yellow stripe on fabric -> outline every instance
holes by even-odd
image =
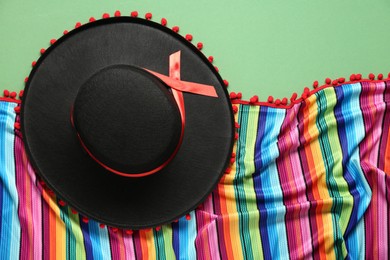
[[[71,232],[69,233],[73,234],[74,238],[76,242],[76,250],[75,248],[76,255],[76,259],[86,259],[86,254],[84,245],[84,241],[83,234],[81,230],[79,215],[78,214],[74,214],[72,213],[70,207],[68,210],[68,214],[71,224]]]
[[[230,258],[234,257],[234,259],[243,259],[242,247],[239,234],[239,217],[237,213],[237,208],[235,196],[234,185],[234,181],[236,173],[236,164],[231,165],[231,172],[228,174],[224,174],[221,184],[218,184],[219,190],[223,226],[224,236],[224,241],[226,245],[227,255]],[[242,105],[237,105],[238,111],[235,115],[235,122],[239,121],[238,120],[238,115],[240,111]],[[235,143],[233,148],[233,152],[236,153],[237,148],[237,144]]]
[[[161,230],[163,233],[164,244],[165,252],[166,259],[175,259],[175,254],[173,248],[173,242],[172,238],[173,238],[172,230],[172,226],[170,225],[163,225]]]
[[[259,115],[260,106],[250,106],[248,114],[248,121],[246,135],[245,154],[244,163],[245,173],[244,186],[247,204],[247,208],[249,216],[249,235],[251,240],[252,250],[253,255],[254,259],[259,259],[263,258],[262,244],[259,229],[259,221],[260,215],[257,206],[256,194],[254,189],[254,185],[252,176],[255,171],[254,157]]]
[[[61,216],[60,210],[56,202],[56,198],[49,198],[47,201],[49,206],[50,214],[50,222],[52,221],[55,223],[50,223],[50,234],[54,236],[50,238],[54,240],[49,242],[54,244],[53,248],[50,249],[55,251],[51,251],[50,253],[50,257],[55,256],[56,259],[65,259],[66,257],[66,234],[64,222],[62,221]]]
[[[313,194],[315,197],[315,201],[323,203],[321,210],[316,209],[316,214],[317,226],[320,250],[320,256],[332,259],[336,258],[333,248],[334,242],[332,219],[330,212],[333,204],[333,202],[328,191],[326,180],[326,172],[318,137],[320,134],[316,124],[316,120],[318,115],[318,108],[315,94],[305,100],[306,104],[306,108],[308,108],[308,115],[304,119],[307,123],[308,128],[306,129],[304,134],[306,141],[309,141],[309,145],[304,145],[306,146],[305,150],[308,161],[312,183]]]
[[[146,244],[147,254],[148,255],[147,259],[156,259],[156,252],[154,242],[155,244],[153,230],[151,229],[149,230],[144,230],[140,231],[142,234],[142,240],[143,238]],[[144,255],[144,252],[141,253]]]

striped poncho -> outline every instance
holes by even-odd
[[[390,243],[389,207],[390,189],[390,80],[347,82],[341,86],[324,88],[287,107],[275,107],[262,104],[256,105],[237,102],[238,111],[235,115],[239,126],[238,131],[239,137],[234,148],[235,162],[230,173],[225,174],[209,198],[196,210],[190,213],[191,220],[183,218],[158,230],[154,229],[137,231],[132,234],[103,227],[91,220],[87,224],[67,206],[59,206],[55,198],[43,189],[28,161],[20,134],[13,126],[18,117],[13,110],[17,103],[4,99],[0,103],[0,259],[175,259],[311,259],[389,259]]]

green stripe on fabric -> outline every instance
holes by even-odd
[[[248,231],[249,229],[249,213],[247,207],[245,189],[245,184],[244,182],[246,178],[245,174],[246,170],[245,167],[247,166],[241,161],[245,159],[246,149],[245,145],[246,143],[247,133],[248,117],[250,106],[243,106],[239,113],[238,118],[238,122],[241,127],[240,130],[239,141],[237,142],[236,157],[237,166],[239,166],[236,170],[236,177],[233,182],[235,186],[235,196],[237,205],[237,209],[239,220],[239,228],[240,238],[242,249],[244,259],[253,259],[253,254],[252,247],[251,238]]]
[[[86,259],[86,254],[84,244],[84,240],[80,225],[78,214],[74,214],[68,212],[68,215],[70,220],[71,226],[70,224],[71,232],[73,235],[76,242],[75,245],[76,249],[75,250],[76,254],[75,254],[73,259],[78,259],[76,260],[82,259]]]
[[[157,231],[154,229],[153,228],[154,246],[155,246],[156,258],[161,260],[165,260],[168,258],[166,258],[164,241],[163,230]]]
[[[175,259],[175,254],[173,248],[173,239],[172,226],[170,225],[164,225],[163,227],[162,225],[162,230],[163,238],[165,242],[164,244],[165,246],[165,253],[166,259]]]
[[[353,198],[349,193],[348,186],[343,177],[342,160],[342,152],[338,137],[337,122],[333,112],[337,101],[336,94],[333,88],[327,88],[322,93],[316,94],[318,101],[319,115],[316,123],[320,133],[319,139],[321,146],[321,152],[325,163],[324,163],[326,171],[326,180],[328,189],[333,201],[331,213],[332,212],[336,213],[332,215],[334,234],[334,240],[335,244],[334,248],[336,257],[341,258],[345,258],[347,251],[343,236],[345,230],[351,213],[353,201],[348,201],[349,209],[345,201],[349,197]],[[344,194],[348,194],[346,199]]]
[[[254,157],[258,123],[260,107],[258,106],[253,106],[249,108],[247,118],[248,116],[247,123],[246,136],[245,151],[243,163],[245,166],[245,172],[244,187],[246,198],[247,205],[247,209],[250,215],[249,222],[249,234],[251,242],[252,247],[253,259],[259,259],[263,258],[263,255],[261,239],[259,231],[259,220],[260,216],[259,212],[257,208],[256,197],[255,189],[253,179],[252,177],[255,171]]]

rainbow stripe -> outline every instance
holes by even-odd
[[[160,230],[146,230],[136,231],[131,235],[105,227],[101,229],[95,221],[83,222],[78,214],[73,214],[68,206],[59,207],[56,198],[43,189],[29,163],[20,134],[12,125],[20,118],[14,114],[15,103],[3,99],[0,104],[0,259],[7,259],[193,259],[344,259],[389,259],[390,237],[390,81],[363,81],[357,83],[321,89],[302,101],[288,108],[239,104],[235,117],[240,126],[238,130],[239,138],[234,147],[235,162],[230,173],[224,175],[214,191],[198,209],[190,213],[191,220],[180,219],[175,223],[163,226]]]

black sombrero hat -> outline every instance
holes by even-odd
[[[53,190],[60,199],[65,201],[82,215],[113,227],[128,229],[148,228],[171,222],[191,211],[208,196],[216,185],[229,163],[234,139],[234,120],[230,100],[222,79],[204,55],[183,37],[169,29],[151,21],[130,17],[117,17],[95,21],[80,27],[66,34],[45,51],[34,67],[28,79],[22,100],[21,121],[22,132],[30,162],[49,188]]]

